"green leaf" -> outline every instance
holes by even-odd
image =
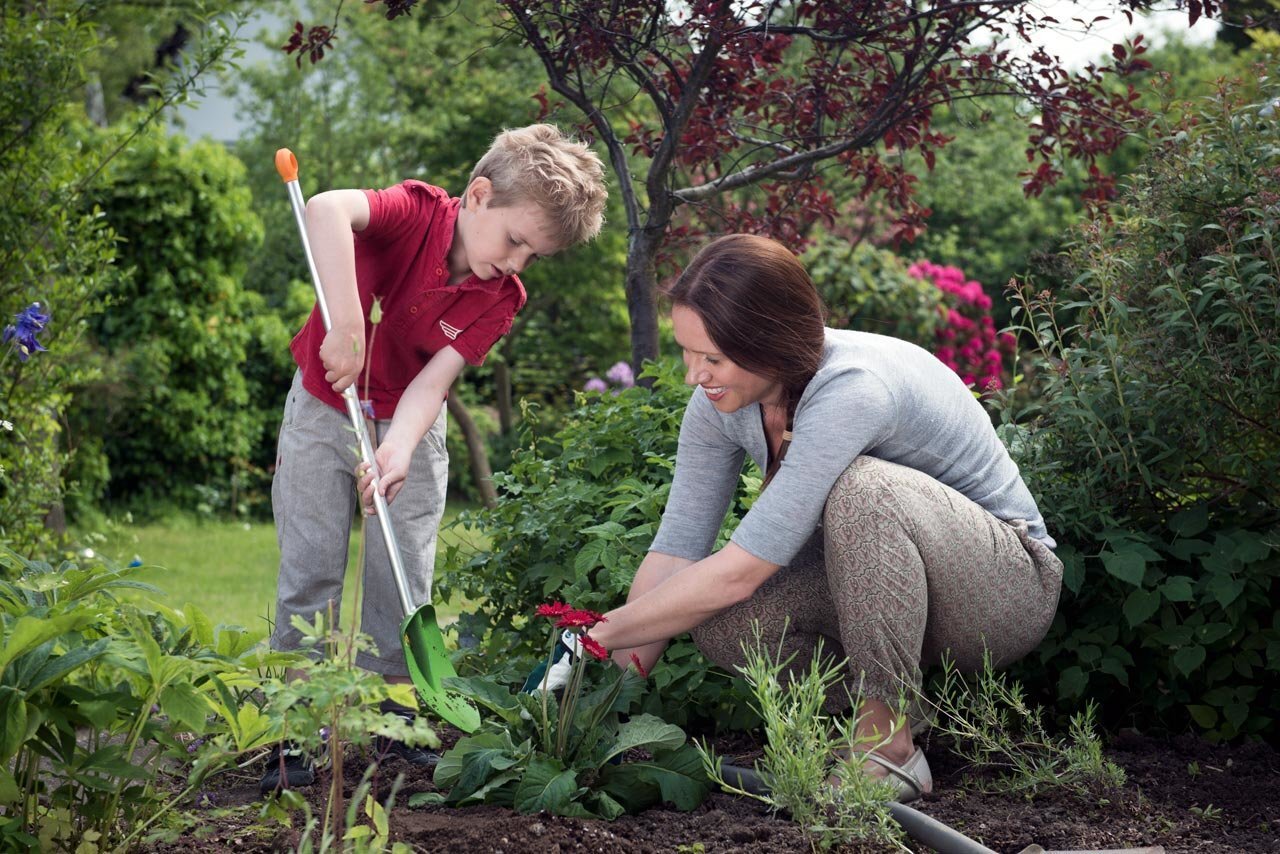
[[[485,802],[502,806],[511,806],[515,787],[508,784],[520,781],[524,773],[524,767],[515,767],[498,774],[491,778],[483,785],[465,797],[455,801],[459,806],[475,803]]]
[[[10,662],[22,654],[65,633],[86,625],[94,618],[90,614],[74,613],[50,617],[23,616],[13,623],[0,648],[0,673],[4,672]]]
[[[510,724],[515,723],[519,716],[519,705],[515,696],[508,687],[489,677],[448,677],[443,680],[444,687],[456,691],[498,715]]]
[[[570,770],[564,770],[558,761],[546,759],[534,759],[530,763],[514,794],[513,807],[518,813],[529,814],[544,811],[559,813],[570,801],[577,787],[575,773]]]
[[[1244,592],[1245,582],[1227,575],[1215,575],[1207,584],[1205,590],[1221,607],[1226,608],[1238,598]]]
[[[607,538],[614,537],[619,537],[623,535],[627,532],[627,527],[615,521],[610,521],[581,529],[581,534]]]
[[[433,773],[433,780],[437,787],[444,789],[452,787],[461,773],[463,761],[468,753],[477,750],[495,748],[499,749],[512,747],[509,736],[505,733],[482,731],[476,735],[462,738],[442,756]]]
[[[438,792],[418,792],[409,797],[407,803],[410,808],[415,808],[425,806],[440,806],[445,804],[445,796]]]
[[[1161,592],[1165,599],[1172,602],[1187,602],[1193,599],[1194,591],[1192,578],[1185,576],[1170,576],[1161,586]]]
[[[1223,622],[1214,622],[1202,625],[1197,628],[1194,633],[1197,640],[1203,644],[1207,645],[1212,644],[1226,637],[1234,630],[1231,624]]]
[[[1106,657],[1101,660],[1098,670],[1113,676],[1122,686],[1129,687],[1129,678],[1128,673],[1123,663],[1116,658],[1110,657]]]
[[[1131,592],[1123,604],[1123,612],[1130,626],[1135,627],[1143,623],[1156,613],[1160,606],[1161,595],[1158,591],[1138,589]]]
[[[1193,537],[1207,529],[1209,521],[1208,506],[1203,504],[1178,513],[1169,519],[1168,528],[1180,537]]]
[[[25,689],[30,692],[35,692],[67,675],[90,661],[103,655],[109,646],[109,641],[103,638],[90,645],[76,647],[64,654],[53,658],[45,663],[36,673],[31,676]]]
[[[450,793],[450,798],[455,801],[460,801],[472,795],[497,773],[510,769],[518,760],[502,748],[485,748],[470,751],[463,757],[461,769],[457,782]]]
[[[191,731],[202,733],[206,726],[206,717],[212,709],[206,697],[197,691],[189,682],[173,682],[162,689],[159,700],[162,711],[171,719],[178,722]]]
[[[1172,657],[1173,664],[1184,676],[1188,676],[1202,664],[1206,657],[1206,651],[1203,646],[1195,645],[1179,649]]]
[[[1265,560],[1270,553],[1272,548],[1263,534],[1259,532],[1249,531],[1241,531],[1236,534],[1237,545],[1233,553],[1234,558],[1244,564],[1255,563]]]
[[[673,751],[657,749],[650,762],[627,763],[658,785],[663,801],[673,803],[678,810],[687,811],[694,809],[707,797],[709,786],[700,754],[692,745],[687,744]]]
[[[1063,670],[1059,678],[1058,689],[1059,693],[1063,698],[1070,699],[1082,696],[1089,678],[1079,666],[1072,666]]]
[[[1130,549],[1122,551],[1109,551],[1101,553],[1101,559],[1108,573],[1132,585],[1137,586],[1141,584],[1146,569],[1146,559],[1135,551]]]
[[[8,769],[6,765],[0,762],[0,804],[10,804],[21,800],[22,794],[15,777]]]
[[[1201,727],[1205,729],[1211,729],[1217,724],[1218,714],[1214,708],[1204,705],[1189,705],[1185,707],[1194,721]]]
[[[10,686],[0,686],[0,768],[7,767],[7,763],[21,748],[27,737],[27,721],[26,694]]]
[[[602,555],[609,546],[608,541],[596,539],[589,542],[579,551],[574,561],[574,571],[579,576],[583,576],[591,570],[600,565],[602,561]]]
[[[671,750],[675,750],[685,743],[686,736],[683,730],[653,715],[643,714],[632,718],[620,726],[614,742],[609,747],[604,758],[606,761],[631,749],[645,747],[653,750],[665,748]]]
[[[183,613],[192,629],[195,638],[202,646],[213,647],[215,639],[213,625],[207,616],[193,603],[187,602],[183,608]]]

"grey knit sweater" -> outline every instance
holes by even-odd
[[[828,493],[841,473],[860,455],[868,455],[919,470],[958,491],[1001,520],[1026,520],[1030,534],[1052,547],[1056,546],[1030,493],[982,407],[954,372],[921,347],[895,338],[867,333],[826,329],[822,363],[797,405],[791,445],[777,473],[734,532],[732,541],[752,555],[775,564],[787,565],[819,526]],[[768,450],[758,403],[724,415],[696,387],[682,420],[674,483],[652,551],[697,561],[709,555],[738,481],[745,453],[764,470]]]

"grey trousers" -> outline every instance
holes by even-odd
[[[792,675],[807,667],[821,637],[824,658],[849,659],[845,681],[829,690],[826,709],[833,713],[849,707],[849,697],[873,697],[896,707],[899,697],[918,698],[922,667],[939,663],[945,654],[963,670],[981,669],[984,650],[998,668],[1031,652],[1044,637],[1056,611],[1063,566],[1048,547],[1028,534],[1025,522],[1003,522],[956,491],[913,469],[865,456],[856,459],[834,484],[825,506],[822,531],[809,541],[791,564],[775,573],[749,600],[727,609],[693,630],[695,644],[712,662],[731,671],[744,662],[742,642],[753,642],[752,623],[758,620],[766,649],[785,658],[795,653]]]
[[[327,613],[331,600],[336,619],[341,601],[351,532],[357,508],[355,467],[358,459],[356,438],[346,414],[322,402],[304,389],[299,371],[290,389],[279,434],[276,470],[272,486],[272,503],[281,555],[272,648],[283,650],[298,649],[302,634],[290,624],[294,614],[312,622],[316,613]],[[412,457],[409,475],[389,509],[414,605],[430,601],[438,528],[444,510],[448,462],[444,408]],[[380,527],[372,518],[366,526],[359,630],[371,636],[377,651],[357,653],[357,666],[386,675],[407,676],[400,633],[403,614]],[[378,420],[373,441],[375,448],[384,436],[391,420]]]

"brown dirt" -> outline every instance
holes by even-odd
[[[965,771],[957,757],[936,741],[926,749],[937,780],[937,791],[914,806],[1000,852],[1018,852],[1034,842],[1049,850],[1088,850],[1162,846],[1169,853],[1280,852],[1280,812],[1275,799],[1280,787],[1280,754],[1261,744],[1217,746],[1189,736],[1166,742],[1129,732],[1113,738],[1106,754],[1129,772],[1125,789],[1087,798],[1059,789],[1029,800],[1020,796],[976,794],[962,786]],[[391,819],[392,838],[421,851],[484,854],[531,852],[654,852],[695,851],[699,842],[704,852],[807,852],[811,850],[796,826],[752,801],[718,793],[691,814],[659,809],[611,822],[578,820],[546,815],[524,816],[496,807],[410,809],[402,805],[415,792],[434,791],[429,772],[392,760],[382,776],[404,772],[405,781]],[[153,846],[154,851],[205,852],[231,850],[266,851],[294,848],[299,834],[258,817],[256,774],[225,776],[200,796],[196,827],[177,842]],[[320,783],[306,794],[318,812],[328,789],[323,774]],[[348,794],[365,768],[362,762],[348,760]],[[740,741],[724,745],[727,753],[743,747]]]

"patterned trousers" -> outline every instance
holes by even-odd
[[[857,458],[837,481],[828,496],[821,529],[788,566],[779,570],[748,600],[718,614],[693,630],[694,643],[712,662],[731,671],[744,662],[743,643],[753,643],[753,621],[759,622],[764,648],[784,659],[794,654],[790,675],[806,670],[821,638],[824,658],[848,659],[845,681],[829,690],[826,708],[831,714],[848,708],[851,696],[876,697],[897,708],[900,696],[918,697],[922,668],[937,664],[947,655],[963,671],[980,670],[985,650],[998,668],[1027,655],[1044,637],[1056,611],[1063,566],[1048,547],[1028,534],[1025,521],[1004,522],[949,487],[914,469],[865,456]]]

